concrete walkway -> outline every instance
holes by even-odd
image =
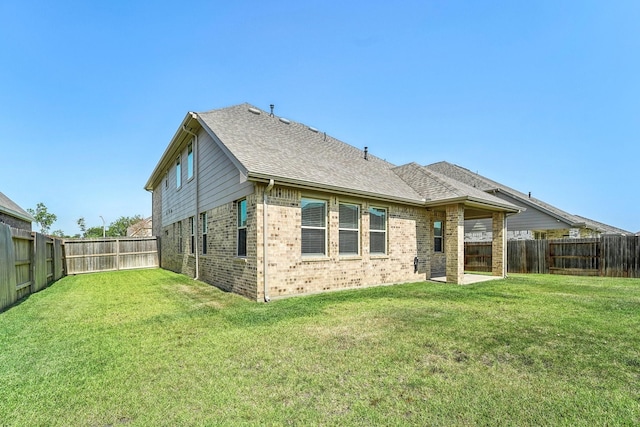
[[[485,275],[473,274],[469,274],[465,273],[463,279],[462,285],[466,285],[478,283],[493,280],[501,279],[504,277],[496,276]],[[446,283],[446,276],[440,276],[438,277],[433,277],[429,280],[433,281],[438,282]]]

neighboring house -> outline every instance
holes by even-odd
[[[11,227],[28,231],[32,231],[32,224],[35,220],[32,216],[1,192],[0,193],[0,223],[5,223]]]
[[[507,235],[509,240],[548,239],[565,238],[584,238],[597,237],[608,234],[631,235],[630,232],[579,216],[570,214],[558,208],[533,197],[485,177],[460,166],[443,161],[425,166],[428,170],[440,173],[450,178],[493,195],[505,201],[521,207],[521,213],[509,217],[507,222],[508,231]],[[490,241],[492,237],[491,224],[483,219],[465,221],[465,241]]]
[[[152,227],[152,217],[148,217],[137,222],[133,224],[127,228],[127,237],[149,237],[153,236]]]
[[[187,113],[144,187],[152,192],[153,234],[160,238],[161,267],[183,273],[255,300],[267,300],[271,297],[423,280],[444,275],[448,283],[464,283],[464,219],[490,219],[494,236],[492,274],[503,277],[506,272],[506,215],[518,212],[517,206],[465,184],[450,179],[413,163],[398,167],[367,152],[344,143],[312,127],[270,114],[247,104],[200,113]]]

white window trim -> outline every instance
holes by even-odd
[[[303,226],[301,220],[301,237],[302,235],[302,230],[307,229],[324,230],[324,246],[322,254],[314,253],[312,254],[302,253],[302,240],[301,243],[301,255],[306,258],[326,258],[328,255],[328,211],[329,203],[327,200],[314,198],[310,197],[301,197],[301,212],[302,210],[302,200],[307,200],[317,202],[322,202],[325,206],[324,227]]]
[[[237,228],[236,237],[236,247],[235,256],[241,258],[246,258],[248,254],[247,239],[247,224],[240,226],[239,223],[241,212],[240,206],[243,201],[246,207],[247,199],[245,198],[237,201],[237,205],[236,224]],[[240,244],[239,246],[240,240],[240,230],[245,229],[245,254],[239,254]],[[248,221],[248,212],[247,214],[247,223]]]
[[[434,221],[433,235],[434,239],[434,245],[433,249],[435,253],[444,253],[444,222],[442,221]],[[440,223],[440,231],[441,235],[440,236],[436,236],[435,231],[436,230],[435,225],[436,223]],[[440,251],[436,250],[435,240],[440,238]]]
[[[182,175],[181,160],[181,156],[177,156],[175,164],[176,178],[176,189],[178,189],[182,187]]]
[[[195,170],[194,167],[194,157],[193,144],[191,141],[187,146],[187,181],[189,181],[193,179]]]
[[[374,256],[384,256],[388,255],[388,232],[389,212],[388,208],[377,206],[369,206],[369,215],[371,215],[371,209],[383,210],[385,213],[385,230],[375,230],[371,229],[371,219],[369,222],[369,233],[384,233],[384,252],[372,252],[371,247],[371,238],[369,244],[369,253]]]
[[[352,257],[361,255],[361,206],[355,203],[338,202],[338,213],[341,205],[355,206],[357,210],[357,228],[353,229],[349,228],[344,228],[340,227],[340,216],[338,219],[338,250],[339,256],[344,257]],[[339,240],[340,236],[340,231],[353,231],[357,232],[357,248],[356,253],[348,253],[340,254],[340,244]]]

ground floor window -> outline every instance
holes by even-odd
[[[370,227],[370,254],[386,254],[387,228],[387,210],[383,208],[372,207],[369,209]]]
[[[359,255],[359,232],[359,205],[351,204],[339,203],[339,255]]]
[[[207,236],[208,230],[207,217],[207,213],[205,212],[201,213],[202,231],[202,254],[206,255],[207,253]]]
[[[435,221],[434,224],[434,252],[443,252],[443,234],[442,221]]]
[[[301,239],[302,255],[315,256],[322,256],[326,255],[326,233],[327,229],[326,225],[327,207],[327,201],[304,198],[301,201],[301,206],[302,218],[301,223],[302,227],[301,234]]]

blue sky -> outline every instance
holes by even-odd
[[[85,216],[88,226],[98,226],[122,216],[151,215],[151,196],[142,188],[187,111],[204,111],[247,102],[266,110],[272,102],[278,115],[307,124],[398,165],[413,161],[423,164],[446,160],[533,195],[564,210],[634,232],[640,230],[640,198],[638,190],[640,112],[640,1],[461,1],[449,0],[340,2],[336,1],[106,1],[27,1],[0,1],[0,156],[0,190],[25,209],[42,202],[59,218],[51,229],[77,234],[76,219]]]

